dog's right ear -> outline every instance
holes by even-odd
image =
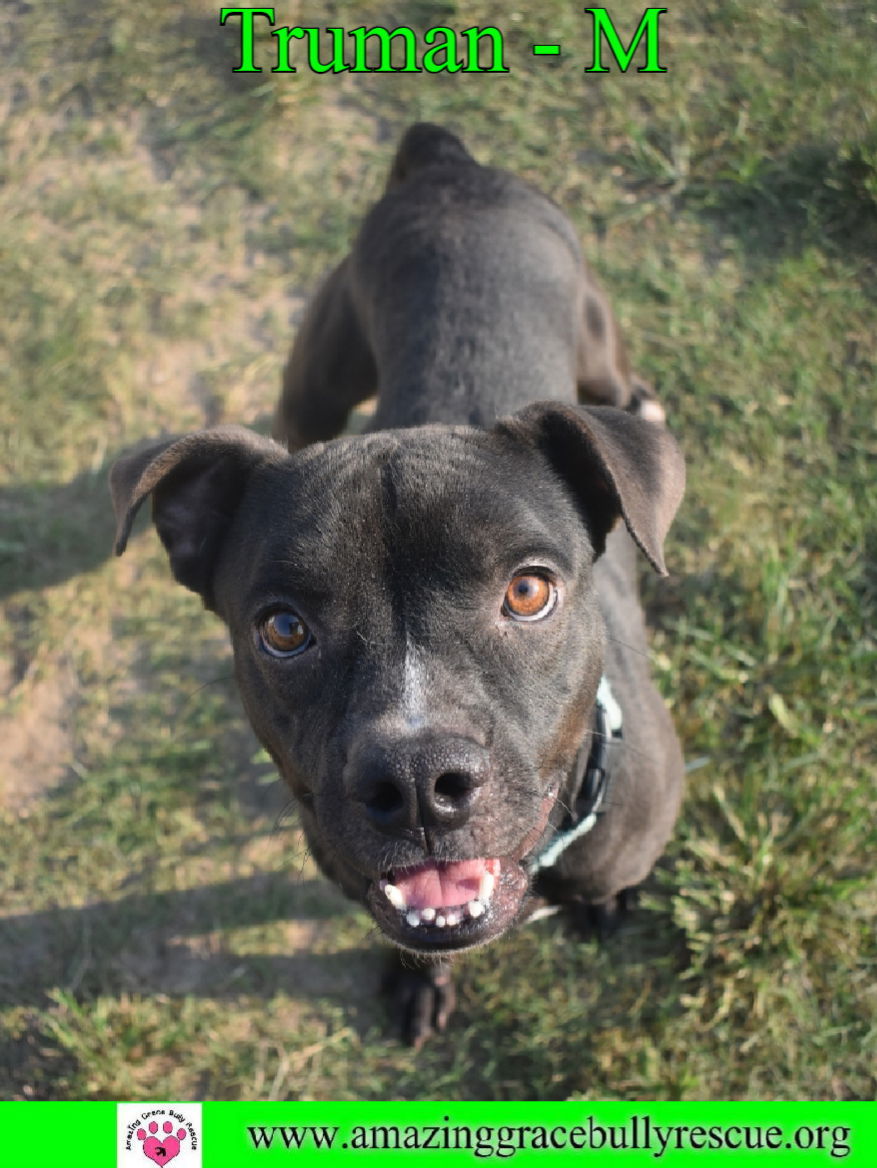
[[[115,549],[117,555],[124,553],[137,512],[147,496],[152,495],[153,520],[169,557],[175,580],[201,595],[207,608],[213,608],[212,582],[217,556],[231,520],[254,470],[263,465],[289,458],[287,451],[277,444],[241,427],[220,427],[149,445],[120,458],[110,470],[110,488],[117,521]]]

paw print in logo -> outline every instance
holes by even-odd
[[[173,1124],[166,1120],[162,1126],[162,1139],[157,1138],[158,1128],[158,1123],[152,1120],[148,1126],[148,1132],[142,1127],[137,1130],[137,1138],[143,1142],[143,1150],[145,1155],[156,1164],[165,1165],[178,1155],[180,1148],[180,1141],[184,1139],[187,1134],[185,1129],[181,1127],[173,1134]]]

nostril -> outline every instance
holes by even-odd
[[[389,817],[396,813],[404,807],[404,800],[400,791],[394,784],[388,781],[377,782],[365,802],[368,809],[374,814],[380,817]]]
[[[448,802],[457,803],[466,797],[471,791],[475,784],[471,775],[464,772],[451,771],[441,774],[435,782],[434,791],[437,798]]]

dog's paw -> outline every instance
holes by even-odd
[[[403,964],[403,960],[396,956],[393,966],[385,976],[383,990],[391,1000],[391,1007],[401,1021],[402,1035],[405,1042],[418,1050],[431,1035],[444,1031],[455,1006],[456,999],[453,981],[447,964],[425,964],[421,965]]]
[[[627,915],[635,908],[638,900],[638,891],[635,887],[622,890],[607,900],[598,904],[579,904],[572,908],[570,913],[572,926],[582,939],[596,939],[601,942],[607,941],[618,929]]]

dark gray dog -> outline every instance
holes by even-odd
[[[682,781],[682,756],[667,712],[648,675],[646,637],[636,587],[634,542],[663,574],[662,542],[683,493],[684,463],[647,388],[631,376],[615,322],[584,262],[569,222],[551,201],[514,176],[478,165],[457,138],[436,126],[416,125],[401,141],[385,195],[368,214],[354,247],[313,301],[286,370],[276,432],[295,453],[245,430],[225,427],[162,442],[118,461],[110,477],[123,552],[137,511],[147,495],[176,580],[196,592],[230,627],[240,690],[254,729],[299,801],[309,845],[325,874],[366,907],[387,937],[406,952],[394,983],[407,1036],[417,1044],[446,1020],[454,1001],[448,968],[451,953],[491,941],[547,903],[566,905],[582,919],[604,927],[660,856],[677,817]],[[336,439],[352,406],[377,390],[380,398],[371,433]]]

